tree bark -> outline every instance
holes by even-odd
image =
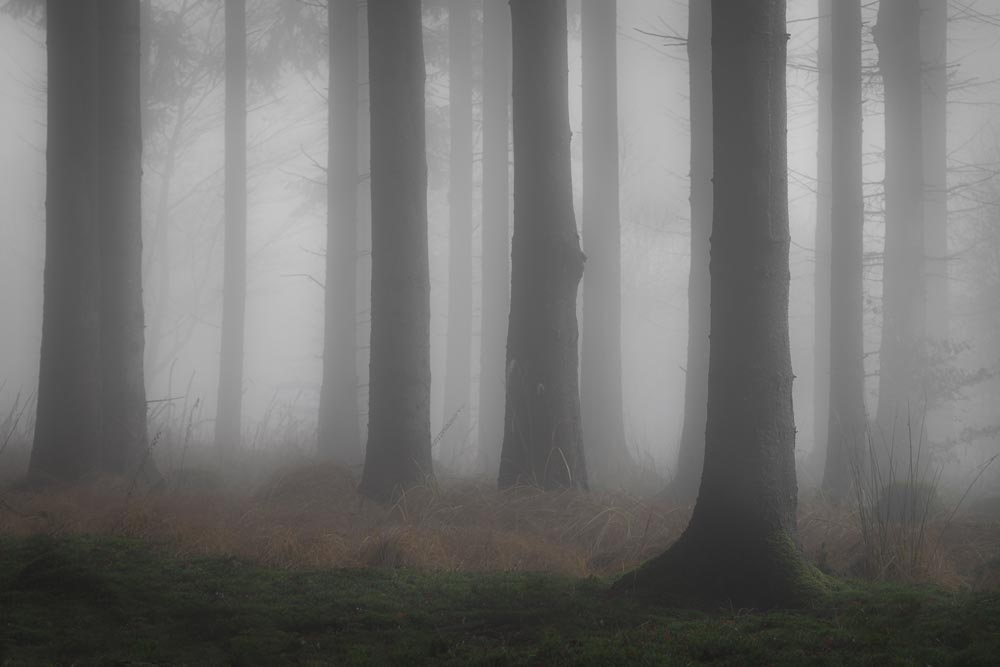
[[[922,91],[919,36],[921,6],[911,0],[882,0],[874,33],[885,91],[886,142],[885,153],[885,243],[883,277],[883,311],[876,438],[880,443],[878,464],[886,481],[890,475],[899,480],[911,450],[922,437],[924,419],[926,363],[925,347],[923,177]]]
[[[587,481],[581,433],[576,300],[584,262],[575,223],[571,185],[566,0],[511,0],[513,59],[513,127],[515,168],[514,187],[515,200],[512,260],[511,308],[507,343],[505,428],[499,475],[501,488],[521,483],[537,485],[547,489],[586,486]]]
[[[493,475],[498,469],[504,428],[505,349],[510,299],[509,115],[511,64],[510,44],[511,40],[510,15],[507,0],[484,0],[483,34],[483,149],[482,200],[482,295],[481,354],[479,406],[479,434],[480,468]]]
[[[144,377],[144,316],[142,286],[142,240],[141,209],[142,147],[140,84],[140,47],[139,4],[131,0],[102,0],[98,5],[99,37],[98,64],[100,97],[97,133],[99,137],[98,191],[101,267],[101,340],[103,428],[102,469],[119,474],[133,474],[143,465],[146,476],[156,477],[155,467],[148,451],[147,416]]]
[[[712,227],[713,193],[711,42],[711,0],[690,0],[687,49],[689,63],[690,123],[691,144],[690,149],[690,262],[688,292],[688,333],[684,416],[676,470],[667,493],[682,502],[693,501],[697,494],[703,468],[708,390],[710,304],[709,244]]]
[[[470,0],[450,0],[448,7],[450,150],[449,169],[449,258],[447,344],[443,411],[443,424],[449,424],[440,441],[439,459],[455,466],[469,444],[473,289],[472,280],[472,186],[473,155],[472,118],[472,6]]]
[[[349,465],[361,464],[363,460],[359,420],[357,364],[357,270],[356,251],[358,239],[358,5],[356,0],[328,0],[329,53],[327,227],[324,350],[318,433],[318,451],[321,457]]]
[[[48,100],[46,166],[46,253],[44,275],[42,336],[36,425],[28,475],[34,480],[74,480],[97,469],[102,439],[100,248],[99,244],[97,132],[100,94],[95,79],[98,42],[97,2],[90,0],[47,3]]]
[[[633,471],[633,463],[626,443],[623,410],[621,332],[621,240],[619,202],[617,52],[617,0],[583,0],[581,8],[583,138],[582,239],[588,262],[583,286],[581,378],[581,408],[590,479],[609,485],[626,484]]]
[[[371,115],[372,285],[369,433],[360,493],[378,500],[389,500],[400,488],[423,482],[432,475],[429,408],[430,400],[430,315],[427,223],[424,90],[425,72],[422,38],[421,6],[419,0],[368,0]]]
[[[664,603],[714,607],[720,604],[759,608],[802,605],[822,589],[821,576],[805,563],[797,547],[792,375],[788,331],[789,264],[785,76],[786,50],[785,1],[713,0],[712,25],[714,164],[714,216],[711,243],[711,340],[705,462],[700,491],[689,526],[672,548],[619,581],[617,587]]]
[[[851,490],[854,472],[862,467],[867,424],[864,397],[865,376],[863,346],[863,191],[862,168],[862,25],[860,0],[839,0],[830,3],[832,44],[831,49],[832,98],[831,131],[831,255],[829,392],[830,400],[827,453],[822,486],[825,493],[835,501],[846,501]]]
[[[246,177],[246,99],[247,77],[246,40],[246,9],[244,0],[226,0],[225,5],[225,196],[223,300],[221,335],[220,369],[215,430],[215,442],[220,451],[229,451],[239,446],[241,438],[243,366],[245,331],[246,273],[246,214],[247,200]]]
[[[832,165],[834,104],[839,101],[833,95],[833,51],[836,45],[832,32],[832,14],[836,0],[819,0],[818,43],[817,56],[818,78],[817,122],[818,126],[815,249],[814,307],[813,438],[813,451],[817,456],[828,449],[831,391],[831,338],[832,224]]]

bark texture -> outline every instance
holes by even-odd
[[[513,58],[514,216],[512,255],[511,308],[507,343],[505,428],[499,475],[501,488],[521,483],[550,488],[586,486],[586,472],[581,435],[576,300],[584,262],[574,217],[571,181],[568,100],[567,17],[565,0],[511,0]]]
[[[322,457],[350,465],[360,464],[363,460],[359,419],[357,365],[357,265],[356,258],[358,238],[358,3],[354,0],[328,0],[329,55],[327,225],[324,356],[318,431],[318,452]]]
[[[830,3],[832,45],[831,52],[832,87],[831,198],[831,257],[829,394],[830,402],[827,452],[822,489],[835,501],[844,501],[849,497],[854,470],[862,466],[867,423],[864,400],[863,311],[863,272],[862,81],[861,49],[862,19],[860,0],[839,0]]]
[[[707,414],[709,353],[710,301],[709,244],[712,227],[713,193],[711,42],[711,0],[690,0],[687,49],[689,65],[690,127],[691,138],[690,155],[690,263],[688,293],[688,335],[685,383],[685,410],[677,466],[667,492],[680,501],[693,501],[697,494],[703,468]]]
[[[633,470],[633,463],[626,443],[623,410],[621,330],[621,255],[618,154],[617,27],[617,0],[583,0],[581,7],[583,138],[582,239],[587,258],[587,270],[583,285],[581,380],[581,406],[590,480],[607,485],[627,484]]]
[[[424,90],[425,72],[422,38],[421,7],[419,0],[368,0],[371,119],[372,282],[369,432],[360,493],[378,500],[388,500],[403,487],[421,483],[432,475],[430,423],[430,298],[427,224]]]
[[[510,302],[510,221],[509,152],[511,40],[510,13],[507,0],[484,0],[483,15],[483,109],[482,236],[482,308],[479,407],[479,435],[480,469],[494,475],[498,469],[504,429],[504,408],[506,340]]]
[[[789,293],[785,74],[786,52],[785,1],[714,0],[712,4],[714,131],[714,216],[711,243],[711,341],[705,462],[700,491],[689,526],[672,548],[619,581],[617,587],[665,603],[763,608],[800,605],[822,590],[821,578],[803,559],[797,547],[792,376],[788,332],[788,299]]]
[[[472,109],[472,3],[468,0],[450,0],[448,7],[450,152],[449,167],[449,257],[447,346],[445,376],[443,424],[450,424],[441,439],[438,458],[456,466],[469,444],[470,426],[470,410],[473,284],[472,279],[472,182],[473,160]]]
[[[884,477],[897,474],[922,436],[925,405],[925,294],[924,261],[922,93],[920,51],[920,4],[911,0],[882,0],[874,33],[885,91],[886,144],[885,151],[885,243],[883,277],[883,322],[880,355],[879,390],[875,440],[885,446],[879,448],[879,463]]]
[[[246,37],[246,8],[244,0],[225,0],[225,160],[223,301],[220,346],[220,368],[215,429],[215,444],[222,452],[239,447],[241,439],[243,367],[245,332],[246,274],[246,217],[247,203],[246,174],[246,100],[247,78]]]

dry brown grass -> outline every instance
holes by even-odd
[[[128,493],[129,484],[112,480],[96,480],[84,485],[35,491],[13,487],[0,495],[0,535],[91,534],[133,537],[152,542],[181,556],[228,555],[283,568],[373,567],[457,571],[538,571],[576,576],[621,574],[663,550],[679,536],[691,514],[688,507],[672,505],[662,499],[609,492],[545,492],[527,487],[498,492],[491,481],[448,481],[409,490],[392,506],[384,507],[358,497],[351,470],[328,464],[302,464],[281,469],[255,487],[237,484],[221,488],[221,476],[203,471],[182,471],[169,478],[164,490]],[[814,501],[800,504],[799,531],[806,554],[830,572],[874,579],[935,583],[951,589],[1000,589],[1000,516],[986,515],[934,519],[927,527],[918,568],[867,569],[858,519],[853,507]]]

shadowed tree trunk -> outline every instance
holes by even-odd
[[[831,389],[831,290],[832,262],[831,258],[832,194],[833,104],[833,51],[835,44],[832,32],[832,13],[835,0],[819,0],[817,65],[818,73],[817,126],[817,162],[815,250],[814,265],[814,362],[813,385],[814,389],[813,412],[813,451],[817,459],[828,448]]]
[[[583,137],[582,239],[588,260],[583,287],[581,378],[581,409],[590,478],[608,485],[626,483],[634,467],[626,442],[623,412],[621,342],[621,250],[619,204],[617,55],[617,0],[583,0],[581,10]]]
[[[620,580],[617,587],[660,602],[714,607],[720,604],[759,608],[799,605],[820,591],[820,576],[804,561],[797,547],[792,374],[788,337],[789,245],[787,186],[785,69],[786,59],[785,1],[714,0],[712,4],[712,42],[714,121],[714,216],[711,243],[711,334],[708,411],[704,470],[699,494],[689,526],[671,549]]]
[[[830,11],[832,93],[831,136],[831,257],[829,393],[830,399],[827,453],[822,488],[835,501],[847,500],[851,487],[854,467],[863,465],[862,453],[866,435],[866,415],[864,402],[863,301],[862,83],[861,44],[862,25],[860,0],[838,0],[828,3]]]
[[[97,4],[92,1],[47,3],[48,103],[46,165],[46,251],[44,277],[42,336],[36,425],[28,475],[39,481],[48,479],[73,480],[93,471],[98,461],[102,438],[100,250],[99,245],[97,132],[100,94],[95,79],[98,39]]]
[[[691,253],[688,290],[688,337],[685,382],[685,409],[676,470],[667,492],[679,501],[693,501],[697,494],[703,466],[707,415],[710,308],[709,243],[712,226],[712,92],[711,69],[711,0],[690,0],[687,48],[689,67],[690,117],[690,197]]]
[[[327,228],[324,355],[318,431],[318,451],[320,456],[350,465],[360,464],[363,460],[359,420],[356,356],[357,346],[357,264],[356,259],[358,231],[357,199],[358,195],[358,4],[356,0],[328,0],[329,54]]]
[[[483,101],[482,246],[482,324],[479,408],[479,435],[480,469],[493,475],[498,469],[504,426],[505,349],[510,301],[509,123],[511,38],[510,15],[507,0],[484,0],[483,33]]]
[[[890,474],[889,460],[893,460],[892,473],[897,479],[908,459],[910,445],[916,447],[922,433],[925,403],[924,389],[925,349],[923,175],[923,135],[921,127],[922,90],[919,46],[920,5],[912,0],[881,0],[874,34],[885,91],[886,159],[885,174],[885,242],[883,280],[883,313],[876,440],[882,444],[879,463],[884,478]]]
[[[133,0],[103,0],[98,4],[99,47],[97,60],[100,92],[98,127],[99,142],[98,191],[101,267],[101,346],[103,435],[101,468],[119,474],[134,473],[139,465],[145,465],[147,475],[156,475],[152,460],[147,455],[147,416],[144,377],[144,316],[142,290],[142,237],[141,214],[142,144],[140,90],[140,43],[139,4]]]
[[[469,440],[473,285],[472,280],[472,181],[473,159],[472,114],[472,6],[470,0],[450,0],[448,7],[450,151],[449,170],[449,257],[447,346],[445,376],[443,424],[450,424],[441,439],[439,459],[454,463]]]
[[[576,299],[584,261],[574,218],[570,163],[570,134],[568,108],[567,11],[565,0],[511,0],[513,79],[514,195],[515,199],[512,262],[511,306],[507,344],[505,428],[499,475],[500,487],[523,483],[549,488],[586,486],[586,470],[582,446],[578,373],[578,333]]]
[[[368,11],[371,117],[372,282],[369,434],[360,493],[379,500],[388,500],[402,487],[423,482],[432,475],[429,407],[430,401],[430,314],[426,191],[427,185],[424,97],[425,69],[422,39],[421,4],[418,0],[368,0]]]
[[[215,444],[222,451],[234,449],[240,444],[246,288],[246,91],[247,81],[246,38],[246,9],[244,0],[225,0],[225,197],[223,303],[221,335],[220,370],[215,428]]]

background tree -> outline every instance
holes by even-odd
[[[222,327],[221,332],[220,370],[215,428],[216,447],[227,450],[237,447],[241,440],[243,359],[245,336],[246,274],[246,213],[247,201],[246,178],[246,118],[247,62],[246,39],[246,8],[244,0],[225,0],[225,205]]]
[[[834,97],[833,92],[833,56],[832,13],[835,0],[818,0],[817,72],[818,76],[817,115],[817,157],[814,304],[814,331],[815,341],[813,353],[814,370],[813,377],[813,451],[819,453],[826,451],[828,447],[831,393],[831,337],[832,223],[832,166]]]
[[[690,244],[691,252],[688,288],[688,334],[683,423],[676,470],[667,492],[682,501],[694,500],[697,494],[703,468],[707,414],[709,353],[710,299],[709,248],[712,225],[713,195],[711,40],[711,0],[689,0],[687,49],[689,68],[690,132]]]
[[[567,8],[565,0],[511,0],[514,170],[514,230],[512,244],[511,307],[507,342],[505,426],[499,476],[501,488],[524,482],[547,488],[586,486],[587,481],[581,433],[576,302],[584,261],[574,218],[570,163],[570,136],[568,106]]]
[[[481,355],[478,424],[479,430],[480,468],[491,474],[498,469],[504,426],[504,404],[506,340],[510,302],[509,110],[510,97],[511,39],[510,16],[507,0],[484,0],[483,15],[482,246],[482,290]]]
[[[926,365],[925,343],[923,177],[922,91],[920,51],[920,4],[911,0],[881,0],[874,34],[885,92],[885,244],[883,278],[883,322],[880,353],[879,389],[876,421],[878,438],[885,446],[881,451],[883,475],[888,473],[887,460],[904,461],[910,446],[921,439],[926,401],[923,382]]]
[[[356,0],[329,0],[327,13],[329,33],[329,55],[327,207],[327,233],[323,375],[320,398],[318,434],[319,455],[353,465],[363,462],[359,421],[357,377],[357,270],[356,253],[358,233],[358,58],[358,5]]]
[[[617,0],[583,0],[581,10],[583,131],[582,238],[587,260],[587,271],[583,283],[582,350],[580,372],[580,393],[584,435],[591,479],[597,478],[606,483],[624,483],[633,463],[625,439],[622,384],[621,315],[621,238],[619,204],[617,50]]]
[[[448,7],[450,154],[449,161],[449,254],[447,348],[445,375],[443,424],[449,425],[442,438],[440,459],[452,460],[468,442],[470,431],[470,407],[473,285],[472,280],[472,186],[473,164],[472,99],[472,2],[468,0],[449,0]]]
[[[368,18],[371,116],[372,284],[369,434],[360,492],[375,499],[388,500],[399,488],[424,481],[432,472],[429,411],[430,393],[430,317],[427,218],[427,172],[425,152],[424,65],[420,1],[414,0],[368,0]]]
[[[789,261],[785,80],[786,46],[785,2],[781,1],[714,0],[712,7],[714,178],[714,215],[711,245],[711,341],[705,463],[699,495],[688,528],[670,549],[619,581],[618,586],[661,601],[760,608],[795,605],[816,592],[814,579],[797,546],[792,375],[788,333]]]
[[[860,0],[839,0],[827,3],[830,11],[831,121],[830,133],[831,185],[830,305],[829,414],[827,454],[822,487],[830,497],[839,501],[846,499],[851,489],[852,471],[863,463],[861,446],[865,443],[867,423],[864,401],[865,377],[863,343],[863,227],[864,220],[862,162],[862,17]]]

